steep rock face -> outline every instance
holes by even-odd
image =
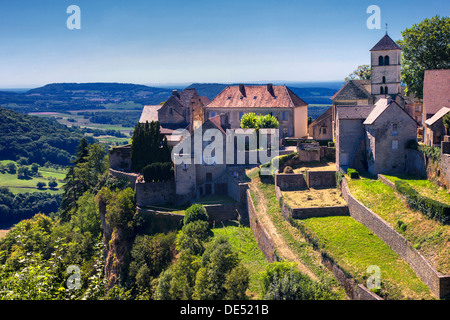
[[[112,229],[108,224],[106,220],[106,201],[101,198],[98,200],[99,214],[103,231],[103,241],[105,244],[104,260],[105,264],[105,278],[107,279],[106,292],[117,284],[118,284],[120,278],[126,270],[133,241],[134,235],[129,235],[131,233],[117,228]]]

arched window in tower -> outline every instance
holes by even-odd
[[[384,60],[382,56],[379,56],[379,64],[381,67],[384,63]]]
[[[384,65],[389,65],[390,64],[389,57],[390,56],[385,56],[384,59]]]
[[[388,88],[389,87],[385,86],[384,93],[387,94],[388,94]]]
[[[383,87],[380,87],[380,94],[384,94],[384,92]]]
[[[386,78],[384,75],[382,78],[382,82],[383,84],[386,83]]]

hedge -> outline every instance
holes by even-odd
[[[144,167],[143,172],[144,180],[147,182],[153,182],[166,181],[172,179],[174,175],[174,171],[173,166],[171,162],[167,162],[163,163],[153,163],[148,165]]]
[[[347,174],[349,175],[351,179],[357,179],[361,176],[359,176],[359,172],[356,170],[352,168],[348,168],[347,170]]]
[[[419,211],[428,217],[436,220],[444,224],[449,224],[450,220],[450,205],[442,203],[433,199],[421,195],[406,182],[399,180],[395,182],[395,186],[398,192],[402,194],[406,197],[406,203],[413,209]]]

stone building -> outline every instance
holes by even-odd
[[[330,141],[333,139],[332,112],[332,107],[330,107],[321,115],[312,122],[308,127],[308,136],[317,141]]]
[[[442,141],[444,141],[444,136],[448,134],[448,131],[443,122],[443,117],[450,112],[450,107],[443,107],[436,113],[430,118],[425,121],[424,130],[424,144],[431,146],[436,146],[440,147]]]
[[[228,115],[230,124],[233,129],[240,128],[240,120],[244,114],[252,112],[259,115],[263,115],[270,114],[277,118],[280,124],[280,137],[294,137],[299,138],[307,136],[308,125],[307,120],[307,104],[284,85],[279,86],[270,84],[264,85],[241,85],[235,86],[228,86],[207,105],[205,109],[205,115],[208,119],[218,114],[224,113]]]
[[[404,173],[406,168],[405,158],[406,152],[406,145],[408,141],[417,139],[417,123],[396,101],[385,99],[379,99],[375,105],[344,106],[337,107],[337,119],[336,164],[337,168],[346,171],[347,168],[354,168],[358,170],[367,171],[373,174],[384,173]]]
[[[450,107],[450,69],[442,69],[438,70],[425,70],[423,90],[423,119],[426,120],[430,118],[440,110],[444,107]]]

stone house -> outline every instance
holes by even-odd
[[[332,113],[333,111],[331,106],[321,115],[312,122],[308,127],[308,133],[309,137],[317,141],[332,141],[333,139]]]
[[[228,86],[211,101],[205,108],[205,115],[208,119],[218,114],[224,113],[228,115],[230,124],[233,129],[240,128],[240,120],[244,114],[252,112],[258,115],[263,115],[270,114],[277,118],[280,124],[280,137],[294,137],[299,138],[307,136],[308,127],[307,118],[307,104],[284,85],[274,85],[270,84],[264,85],[248,85]]]
[[[440,147],[442,141],[444,141],[444,136],[448,134],[448,131],[444,125],[443,121],[443,117],[450,112],[450,107],[443,107],[435,114],[432,117],[425,121],[424,130],[424,144],[431,146],[436,146]]]
[[[337,138],[336,145],[337,149],[336,158],[336,163],[337,169],[341,169],[345,171],[350,167],[359,170],[367,171],[372,174],[387,173],[404,173],[406,168],[406,145],[408,141],[417,139],[417,123],[396,101],[385,99],[379,99],[375,105],[348,106],[341,106],[337,107]]]

